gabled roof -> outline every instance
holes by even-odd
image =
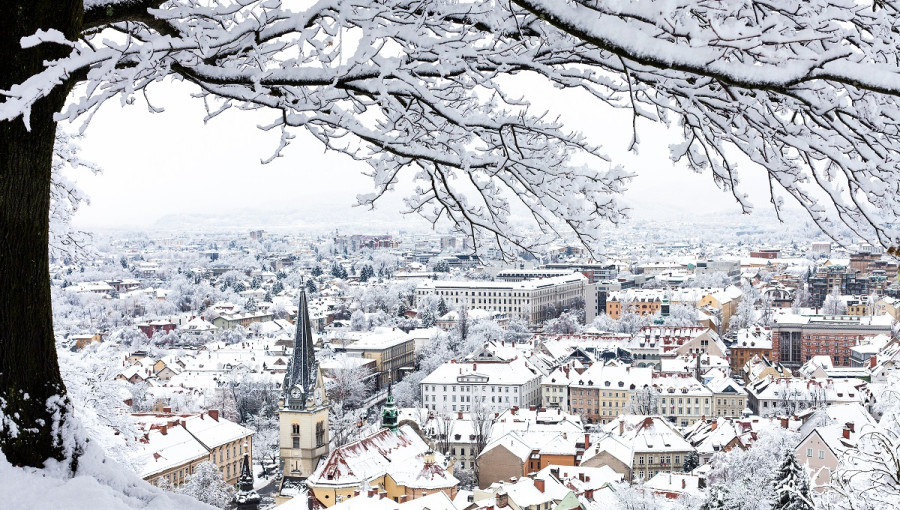
[[[425,454],[431,449],[409,425],[402,425],[396,433],[388,429],[383,429],[363,439],[347,444],[332,451],[307,480],[309,486],[353,487],[388,474],[396,483],[413,488],[447,488],[457,486],[458,480],[444,468],[444,457],[439,453],[434,453],[435,462],[431,464],[427,463]]]

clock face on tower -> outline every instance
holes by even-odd
[[[298,399],[302,397],[302,391],[300,388],[296,387],[292,390],[291,394],[292,398]]]

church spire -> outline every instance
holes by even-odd
[[[249,456],[245,451],[241,467],[238,490],[235,495],[234,502],[239,510],[256,510],[261,500],[260,495],[253,489],[254,482],[249,460]]]
[[[306,292],[302,288],[299,292],[299,298],[293,354],[286,375],[283,389],[285,393],[284,398],[286,407],[293,409],[306,409],[310,401],[316,384],[318,364],[315,359]]]

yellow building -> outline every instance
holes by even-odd
[[[361,486],[368,486],[396,502],[416,499],[438,492],[443,492],[452,499],[456,496],[458,481],[452,474],[452,464],[442,455],[431,450],[427,443],[407,424],[393,431],[387,427],[365,438],[334,449],[306,481],[306,485],[321,505],[329,507],[358,495]]]
[[[731,286],[724,289],[705,295],[698,303],[698,308],[703,308],[707,307],[717,311],[721,314],[721,331],[727,330],[730,324],[730,319],[736,311],[742,295],[740,288],[735,286]]]
[[[386,387],[389,382],[397,382],[401,380],[405,370],[413,370],[415,363],[415,340],[412,336],[400,329],[388,327],[376,327],[370,332],[344,332],[342,338],[335,343],[342,344],[336,349],[342,349],[351,354],[374,360],[376,365],[376,390]]]
[[[70,338],[75,341],[75,347],[78,351],[82,349],[88,345],[94,343],[98,343],[102,341],[100,334],[87,334],[83,335],[74,335]]]
[[[200,463],[210,461],[218,467],[226,483],[233,485],[237,483],[240,473],[240,464],[243,453],[252,451],[252,431],[219,416],[217,409],[195,414],[159,413],[137,413],[133,415],[136,423],[146,431],[138,447],[137,464],[138,471],[143,479],[155,484],[176,487],[184,484]]]

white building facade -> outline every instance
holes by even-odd
[[[519,317],[533,324],[549,319],[554,311],[559,311],[577,306],[583,306],[588,282],[587,278],[581,273],[573,273],[568,275],[514,282],[504,282],[433,280],[422,282],[416,290],[417,307],[425,297],[431,295],[443,299],[450,310],[464,304],[470,309],[482,309],[504,313],[512,317]]]
[[[502,412],[515,406],[522,407],[541,404],[541,373],[525,359],[518,358],[508,362],[469,362],[457,363],[452,361],[443,364],[421,381],[420,386],[423,407],[438,412],[470,412],[478,401],[491,412]]]

